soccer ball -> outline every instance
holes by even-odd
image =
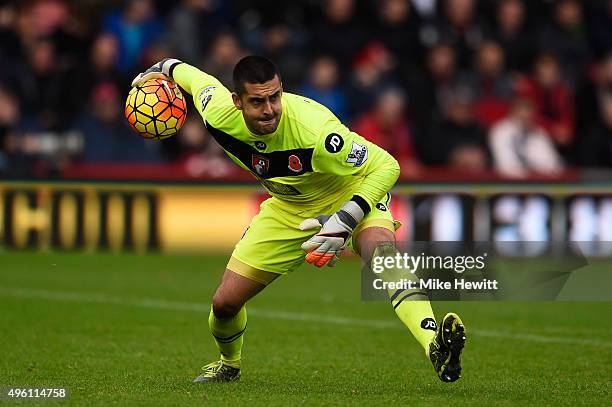
[[[132,88],[127,97],[125,108],[125,116],[131,128],[142,137],[148,139],[163,139],[174,135],[181,128],[185,121],[187,111],[186,102],[177,84],[166,79],[154,78],[141,85]]]

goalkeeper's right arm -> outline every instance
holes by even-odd
[[[213,76],[206,73],[195,67],[185,63],[180,63],[173,69],[172,76],[173,80],[177,83],[191,95],[195,95],[199,94],[201,90],[211,86],[218,87],[223,87],[220,81]]]
[[[179,84],[179,86],[192,95],[209,86],[222,87],[223,85],[214,77],[194,67],[177,59],[169,58],[158,62],[136,77],[132,82],[132,86],[138,86],[151,79],[160,77],[170,79]]]

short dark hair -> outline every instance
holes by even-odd
[[[239,95],[245,94],[244,83],[259,84],[267,82],[278,76],[280,81],[280,74],[278,68],[272,61],[265,57],[256,55],[251,55],[243,58],[235,65],[233,72],[233,83],[235,92]]]

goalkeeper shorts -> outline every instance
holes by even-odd
[[[263,284],[267,284],[280,274],[285,274],[291,272],[304,263],[305,254],[301,247],[303,243],[316,233],[316,231],[300,231],[298,225],[305,219],[315,217],[322,214],[331,214],[337,211],[341,203],[313,212],[313,209],[303,210],[291,206],[275,198],[269,198],[261,204],[260,211],[254,218],[235,248],[227,266],[229,270]],[[391,196],[388,192],[383,199],[377,203],[359,224],[355,230],[347,246],[354,252],[355,242],[361,230],[370,227],[382,227],[393,232],[399,227],[400,223],[394,220],[390,211],[389,206]]]

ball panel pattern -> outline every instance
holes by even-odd
[[[187,111],[186,102],[177,84],[167,80],[157,78],[148,81],[142,85],[132,88],[127,97],[124,114],[131,128],[143,138],[152,139],[161,139],[169,137],[177,133],[184,123]]]

